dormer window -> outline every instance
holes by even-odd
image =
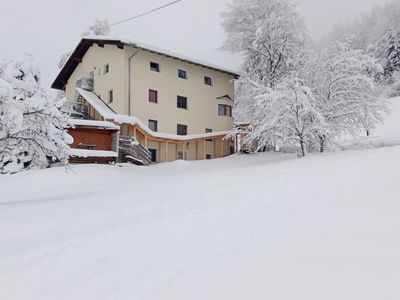
[[[155,62],[150,62],[150,70],[156,72],[160,72],[160,64]]]

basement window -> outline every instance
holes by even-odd
[[[150,70],[156,72],[160,72],[160,64],[155,62],[150,62]]]

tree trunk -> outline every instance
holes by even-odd
[[[300,140],[301,156],[301,157],[305,157],[306,155],[305,151],[304,142],[302,138]]]

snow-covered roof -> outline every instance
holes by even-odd
[[[80,119],[70,119],[69,121],[72,125],[77,126],[84,126],[101,128],[107,129],[118,130],[121,128],[119,126],[113,123],[105,121],[86,120]]]
[[[80,42],[63,65],[60,72],[51,87],[55,89],[64,89],[65,85],[85,54],[92,45],[96,43],[104,45],[105,44],[112,44],[122,48],[127,45],[140,49],[152,52],[170,57],[207,68],[212,70],[229,74],[238,79],[239,76],[237,71],[206,62],[167,50],[166,50],[130,39],[117,37],[103,36],[87,36],[82,38]]]
[[[83,158],[94,157],[118,157],[118,153],[113,151],[95,150],[79,149],[71,148],[69,152],[69,155],[73,157],[79,157]]]
[[[196,139],[209,138],[228,135],[231,132],[227,131],[213,132],[207,133],[188,135],[183,136],[181,135],[171,134],[152,131],[149,127],[138,118],[137,117],[117,114],[110,109],[105,103],[92,92],[86,91],[80,88],[76,88],[77,92],[102,116],[107,120],[122,124],[138,125],[141,129],[151,136],[156,138],[177,140],[180,141],[187,141]]]

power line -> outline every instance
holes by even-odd
[[[108,25],[109,27],[117,25],[133,20],[141,17],[152,13],[165,8],[173,5],[179,2],[184,1],[182,0],[177,0],[161,6],[145,12],[135,16],[119,21]]]

